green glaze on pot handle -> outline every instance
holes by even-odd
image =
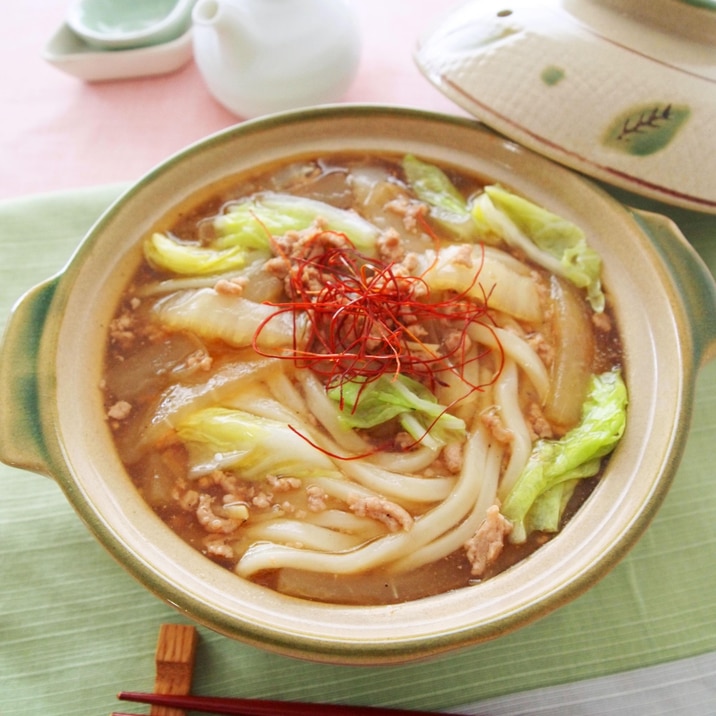
[[[40,341],[45,325],[47,313],[58,282],[56,278],[38,285],[26,293],[17,303],[7,325],[0,349],[0,460],[7,464],[49,476],[51,474],[40,415],[40,398],[38,380],[38,356]]]
[[[691,323],[693,337],[694,363],[696,367],[716,358],[716,281],[708,266],[687,240],[672,220],[662,215],[640,210],[631,210],[636,220],[652,240],[664,259],[682,297]]]

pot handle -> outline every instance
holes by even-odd
[[[10,317],[0,347],[0,460],[9,465],[48,476],[51,475],[49,455],[44,439],[41,418],[41,399],[38,382],[38,360],[39,346],[46,322],[47,313],[59,279],[53,278],[36,286],[23,295],[16,304]]]
[[[653,241],[654,245],[662,255],[683,300],[692,329],[692,334],[695,366],[703,365],[716,357],[716,281],[708,266],[672,220],[662,215],[642,210],[631,209],[631,213]]]

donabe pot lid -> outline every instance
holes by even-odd
[[[415,62],[426,77],[447,96],[491,128],[529,148],[582,173],[640,195],[692,210],[716,214],[716,146],[712,129],[716,113],[716,2],[709,0],[523,0],[472,0],[452,11],[420,40],[415,52]]]

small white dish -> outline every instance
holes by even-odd
[[[135,49],[104,51],[93,48],[76,35],[67,25],[63,24],[48,42],[43,53],[44,59],[58,69],[88,82],[94,82],[165,74],[178,70],[193,58],[191,30],[187,31],[177,39],[158,45]]]
[[[716,11],[682,0],[622,0],[477,0],[458,7],[421,40],[414,56],[419,69],[447,96],[493,129],[529,148],[563,164],[612,185],[671,205],[716,214],[716,143],[713,139],[713,120],[716,115]]]
[[[191,15],[195,0],[141,0],[141,2],[127,2],[123,0],[73,0],[67,13],[67,23],[74,32],[91,46],[101,49],[126,49],[154,45],[171,41],[185,33],[191,25]]]

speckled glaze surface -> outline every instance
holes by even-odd
[[[213,136],[173,157],[130,189],[100,218],[60,275],[33,289],[17,304],[0,348],[0,455],[4,462],[54,477],[83,521],[114,558],[153,593],[197,621],[228,636],[281,653],[324,662],[382,664],[408,661],[495,638],[526,624],[567,603],[599,580],[630,548],[647,527],[666,494],[682,452],[688,429],[697,366],[716,355],[716,286],[711,275],[673,225],[661,217],[628,210],[578,176],[466,120],[399,108],[342,106],[284,114],[246,123]],[[325,605],[288,598],[244,581],[207,560],[172,533],[144,503],[116,458],[104,418],[99,388],[106,331],[119,295],[140,258],[139,239],[176,204],[228,175],[290,155],[338,149],[407,152],[460,166],[504,184],[580,224],[604,259],[605,275],[625,343],[627,381],[631,397],[627,430],[600,485],[562,534],[519,565],[485,583],[448,594],[400,605],[362,608]]]
[[[703,1],[659,0],[519,0],[507,4],[499,0],[475,0],[458,7],[421,39],[415,54],[416,63],[428,79],[457,104],[500,133],[552,159],[611,184],[677,206],[716,214],[716,151],[710,126],[716,113],[716,10],[713,3]]]

